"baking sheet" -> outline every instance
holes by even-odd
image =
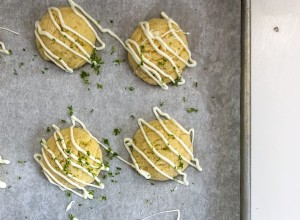
[[[156,212],[173,209],[181,209],[181,219],[233,219],[239,219],[240,215],[240,62],[240,1],[204,0],[177,1],[157,0],[146,1],[88,0],[76,0],[79,4],[105,27],[110,28],[124,40],[128,38],[138,22],[159,16],[161,11],[165,12],[180,24],[183,30],[191,32],[188,38],[193,57],[198,63],[197,68],[187,68],[184,73],[186,84],[180,87],[170,86],[168,91],[148,85],[134,76],[127,61],[116,67],[111,61],[119,58],[127,60],[126,52],[116,40],[105,34],[99,34],[108,47],[100,53],[105,61],[100,76],[92,74],[91,85],[85,85],[79,75],[81,70],[91,70],[88,65],[70,74],[64,72],[53,64],[43,61],[38,54],[34,40],[34,23],[41,18],[49,6],[60,6],[67,5],[67,1],[50,1],[44,0],[10,1],[0,0],[0,26],[7,27],[19,32],[22,36],[16,36],[0,30],[0,38],[13,52],[12,56],[0,56],[0,112],[1,118],[0,155],[11,160],[11,165],[0,165],[0,177],[11,187],[0,191],[0,219],[67,219],[70,212],[80,219],[140,219]],[[97,138],[108,138],[112,147],[124,158],[130,159],[122,143],[124,137],[132,137],[138,127],[137,122],[131,119],[130,115],[153,121],[152,107],[164,102],[161,109],[175,118],[186,128],[195,128],[195,142],[194,151],[204,169],[201,173],[192,168],[187,169],[189,184],[188,188],[171,181],[163,182],[147,181],[131,168],[116,159],[110,163],[113,172],[117,166],[122,168],[121,174],[116,179],[117,183],[112,183],[110,178],[104,179],[105,189],[95,191],[96,197],[102,195],[108,196],[106,201],[92,200],[84,200],[74,195],[68,197],[56,187],[50,184],[33,158],[34,153],[40,152],[39,138],[48,138],[51,134],[45,131],[53,122],[63,127],[70,125],[67,113],[67,106],[72,105],[76,116],[82,120]],[[166,214],[151,219],[176,219],[175,214]],[[71,200],[77,201],[71,210],[65,214],[65,209]],[[112,135],[113,128],[122,128],[122,133],[117,136]],[[198,113],[187,113],[185,109],[192,107],[198,108]],[[103,91],[97,89],[96,83],[103,83]],[[110,55],[112,45],[116,48],[115,54]],[[124,88],[133,86],[136,90],[130,91]],[[68,124],[60,123],[61,119],[67,120]],[[183,103],[183,97],[188,99]]]

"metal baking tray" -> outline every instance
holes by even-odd
[[[241,190],[241,220],[251,220],[251,0],[242,0],[242,23],[241,28],[242,32],[241,39],[242,39],[241,44],[242,49],[241,60],[241,126]]]
[[[54,65],[41,59],[35,46],[34,23],[41,18],[50,6],[61,6],[68,5],[67,0],[14,0],[10,1],[0,0],[0,26],[9,28],[22,34],[18,36],[0,30],[0,38],[13,53],[11,56],[0,55],[0,155],[11,161],[11,165],[0,165],[0,179],[6,182],[10,187],[0,191],[0,219],[67,219],[70,213],[80,219],[102,219],[121,220],[141,219],[158,212],[174,209],[181,210],[181,219],[198,220],[225,220],[250,219],[250,143],[249,139],[250,99],[250,59],[250,1],[196,0],[183,1],[179,0],[123,0],[74,0],[105,27],[110,28],[124,40],[128,38],[139,22],[160,16],[160,12],[164,11],[178,23],[183,30],[192,33],[187,37],[193,57],[198,63],[197,67],[184,70],[185,85],[177,87],[171,85],[168,91],[148,85],[134,75],[128,63],[126,52],[117,41],[106,34],[99,34],[108,47],[99,53],[105,61],[100,76],[93,74],[89,64],[71,74],[64,72]],[[139,125],[130,116],[141,117],[148,121],[155,119],[151,108],[158,106],[173,117],[186,128],[195,128],[195,156],[199,158],[203,171],[199,172],[191,168],[186,170],[190,184],[187,188],[172,181],[163,182],[147,181],[126,165],[115,159],[110,162],[112,171],[117,167],[122,167],[121,174],[116,178],[117,182],[111,183],[110,178],[104,181],[105,189],[95,191],[96,196],[105,195],[107,200],[84,200],[73,195],[70,197],[48,182],[33,158],[34,153],[40,152],[39,138],[48,138],[52,134],[45,131],[54,123],[63,128],[70,125],[66,109],[69,104],[73,106],[75,114],[98,139],[108,138],[112,148],[125,158],[130,159],[122,143],[125,137],[132,137]],[[79,75],[82,70],[89,71],[91,84],[85,85]],[[175,213],[167,213],[154,219],[176,219]],[[77,202],[67,214],[65,208],[73,200]],[[117,136],[112,135],[113,128],[122,128],[121,134]],[[187,113],[186,109],[192,107],[199,109],[197,113]],[[126,61],[116,66],[113,61],[119,58]],[[110,56],[112,45],[116,48],[115,54]],[[102,92],[96,87],[97,83],[103,84]],[[67,124],[61,123],[61,119],[67,120]],[[127,87],[134,87],[134,91],[130,91]]]

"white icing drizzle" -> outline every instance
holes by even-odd
[[[66,212],[68,212],[72,207],[75,203],[75,201],[71,201],[66,208]]]
[[[181,145],[184,149],[191,157],[191,161],[179,154],[179,152],[170,144],[166,138],[160,131],[156,129],[144,120],[140,118],[138,120],[138,124],[143,135],[148,145],[155,155],[167,163],[175,169],[178,174],[182,176],[182,180],[177,179],[172,177],[168,175],[157,167],[140,149],[136,146],[131,138],[125,138],[124,143],[125,147],[129,154],[131,158],[133,163],[130,165],[135,169],[136,169],[138,173],[145,177],[146,179],[150,179],[151,175],[146,171],[141,169],[135,159],[130,148],[131,147],[138,153],[158,172],[162,175],[169,179],[171,179],[179,183],[187,186],[188,184],[187,177],[186,173],[182,172],[173,162],[159,153],[156,149],[151,143],[143,127],[143,124],[150,129],[158,135],[162,139],[165,144],[172,152],[190,165],[197,169],[197,170],[202,171],[202,169],[199,164],[199,160],[194,157],[193,153],[183,141],[183,140],[171,132],[160,117],[160,115],[170,120],[183,132],[190,135],[192,144],[193,146],[194,134],[193,128],[188,131],[181,126],[175,119],[171,118],[168,114],[161,111],[158,107],[154,107],[153,110],[154,114],[166,133],[170,136],[174,137]],[[194,163],[190,162],[193,161]]]
[[[103,161],[102,161],[89,153],[82,148],[76,143],[73,130],[77,122],[97,143],[98,143],[102,146],[105,146],[101,143],[87,130],[85,125],[78,119],[73,115],[71,117],[72,126],[70,128],[70,133],[71,141],[74,147],[80,152],[93,161],[99,165],[97,166],[88,164],[86,160],[80,158],[72,153],[67,147],[63,136],[61,132],[59,127],[54,124],[52,126],[55,131],[53,135],[56,143],[56,147],[64,158],[67,164],[81,170],[86,174],[93,178],[96,184],[88,183],[81,180],[77,178],[70,173],[65,170],[63,165],[59,162],[55,155],[46,144],[45,140],[41,138],[42,154],[35,154],[34,159],[39,163],[42,168],[44,173],[49,181],[53,184],[57,186],[62,190],[66,190],[70,191],[79,196],[85,199],[92,199],[93,195],[87,190],[83,187],[79,185],[79,183],[96,188],[103,189],[104,185],[92,171],[91,173],[91,169],[98,169],[106,171],[110,169],[104,166]],[[80,193],[75,190],[68,187],[58,180],[52,173],[54,173],[63,179],[71,185],[82,191],[82,193]],[[59,169],[59,171],[52,166],[47,157],[46,154],[50,155],[51,159],[55,161],[56,164]],[[47,166],[47,167],[41,162],[42,157]],[[79,164],[81,164],[85,164],[88,168],[83,167]]]
[[[11,161],[7,160],[2,159],[1,155],[0,157],[0,164],[9,164],[10,162]],[[4,182],[0,180],[0,188],[6,188],[7,184]]]
[[[166,213],[170,213],[175,212],[177,213],[177,220],[180,220],[180,210],[166,210],[168,211],[164,211],[156,213],[145,218],[141,219],[141,220],[145,220],[155,216],[158,215]]]
[[[48,10],[51,20],[59,32],[78,47],[79,49],[84,55],[74,50],[69,46],[52,35],[48,32],[41,29],[39,22],[36,22],[35,27],[35,34],[37,38],[44,50],[45,56],[62,69],[72,73],[73,71],[64,61],[64,60],[53,53],[49,50],[40,37],[41,36],[45,36],[54,41],[74,54],[80,57],[89,63],[92,63],[89,54],[74,39],[63,30],[65,29],[71,32],[93,47],[96,50],[103,50],[105,47],[105,43],[101,40],[96,31],[90,23],[90,21],[103,33],[107,33],[119,41],[122,46],[130,53],[137,64],[139,64],[143,71],[165,90],[169,89],[168,88],[167,84],[163,82],[162,76],[169,78],[175,84],[175,79],[165,72],[156,64],[145,58],[143,55],[139,45],[134,41],[128,38],[124,43],[114,32],[109,29],[104,28],[81,7],[72,0],[68,0],[69,3],[72,9],[77,16],[84,20],[88,27],[91,29],[101,46],[97,47],[91,42],[73,29],[66,25],[59,9],[51,6]],[[183,62],[186,66],[191,67],[196,66],[196,61],[192,59],[191,52],[186,44],[182,40],[176,32],[184,32],[181,30],[175,30],[172,25],[180,26],[175,21],[170,18],[162,11],[161,15],[168,23],[169,31],[168,31],[160,36],[150,29],[149,22],[144,21],[139,23],[147,39],[157,53],[161,55],[165,59],[171,63],[179,79],[178,85],[183,85],[186,81],[182,78],[178,68],[174,61],[166,52],[171,53],[174,57]],[[188,61],[184,60],[179,54],[179,51],[175,51],[167,45],[163,38],[164,37],[171,33],[187,52],[189,56]],[[61,26],[56,22],[51,11],[55,11],[58,15]],[[154,42],[154,40],[159,42],[162,47],[161,51]],[[136,48],[136,51],[132,48]]]
[[[10,51],[6,49],[6,48],[3,42],[0,41],[0,53],[2,53],[8,55],[10,54]],[[18,35],[20,34],[7,28],[1,27],[0,28],[2,30],[4,30],[10,32],[14,34]]]

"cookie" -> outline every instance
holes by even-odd
[[[36,23],[35,36],[36,34],[36,44],[41,56],[48,61],[52,61],[67,71],[72,72],[73,69],[76,69],[82,66],[89,61],[94,50],[94,46],[96,41],[96,37],[93,31],[86,21],[75,13],[71,7],[65,7],[57,8],[51,7],[46,14],[42,17],[41,21]]]
[[[170,120],[164,120],[163,122],[168,128],[172,133],[173,135],[169,135],[163,128],[158,120],[155,120],[148,123],[162,135],[168,142],[181,156],[174,154],[164,142],[160,136],[146,125],[143,125],[143,129],[153,148],[155,148],[157,152],[167,158],[174,163],[176,167],[173,167],[165,161],[159,158],[153,151],[147,142],[141,130],[139,128],[134,136],[133,142],[155,165],[160,170],[164,173],[173,178],[178,175],[177,169],[183,171],[187,168],[188,164],[180,158],[184,157],[190,161],[191,157],[183,147],[179,141],[174,138],[174,134],[179,137],[192,152],[192,145],[190,135],[183,132]],[[161,174],[150,165],[137,151],[133,149],[132,153],[137,163],[141,169],[146,171],[151,175],[151,179],[163,181],[168,179],[167,177]]]
[[[193,140],[194,130],[192,129],[188,131],[181,126],[178,122],[167,114],[163,112],[158,108],[154,106],[153,111],[157,119],[147,123],[144,119],[139,118],[138,121],[139,127],[133,139],[127,138],[124,139],[124,145],[130,155],[133,162],[131,166],[136,169],[139,173],[147,179],[151,179],[161,181],[169,180],[170,179],[184,185],[188,185],[187,176],[183,171],[190,165],[201,171],[202,169],[199,164],[199,160],[193,156]]]
[[[175,84],[183,84],[185,80],[182,80],[181,74],[187,65],[191,67],[196,65],[195,61],[191,59],[191,54],[188,48],[188,43],[185,35],[176,22],[171,19],[162,13],[164,19],[156,18],[152,19],[147,22],[141,22],[132,34],[129,40],[126,41],[126,44],[129,48],[128,53],[128,57],[130,65],[133,69],[135,74],[144,81],[152,85],[160,85],[162,88],[167,89],[166,84],[172,82]]]
[[[89,158],[87,155],[85,155],[76,148],[72,142],[70,128],[68,128],[60,131],[63,137],[62,139],[57,134],[57,137],[55,141],[55,136],[51,136],[48,140],[45,145],[47,148],[45,151],[46,158],[53,168],[57,171],[64,175],[70,174],[83,182],[87,183],[92,183],[94,180],[94,176],[98,176],[100,172],[101,164],[97,163]],[[98,143],[85,131],[81,128],[73,128],[73,132],[75,143],[79,146],[90,155],[102,161],[102,152],[100,147]],[[77,188],[72,184],[67,181],[52,171],[49,166],[45,161],[45,159],[43,156],[42,161],[43,165],[47,168],[56,179],[64,185],[70,188]],[[64,157],[61,151],[64,148],[59,149],[56,142],[57,139],[58,144],[62,146],[62,141],[64,141],[66,148],[64,152],[67,158]],[[71,162],[77,165],[79,165],[89,171],[85,173],[83,170],[78,168],[71,164]],[[59,162],[63,168],[61,171],[55,160]],[[71,180],[83,187],[86,185],[73,180]],[[72,154],[79,158],[77,159],[71,158],[70,155]],[[55,156],[55,158],[50,154],[47,150],[50,150]],[[99,167],[97,168],[99,169],[91,167],[93,166]],[[85,163],[82,162],[85,161]]]

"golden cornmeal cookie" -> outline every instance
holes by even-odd
[[[152,150],[149,146],[140,128],[136,133],[133,140],[134,144],[162,171],[168,175],[175,178],[178,174],[178,172],[166,162],[158,157]],[[159,153],[167,158],[175,164],[179,170],[183,171],[187,168],[188,164],[170,150],[163,141],[161,137],[145,125],[143,125],[146,135],[151,143],[154,147]],[[157,119],[148,123],[164,135],[163,136],[167,139],[169,144],[183,157],[184,157],[190,161],[192,158],[179,142],[172,136],[168,135],[161,125]],[[151,179],[160,181],[169,180],[167,178],[155,170],[133,147],[132,153],[140,169],[147,171],[151,175]],[[170,120],[163,120],[168,129],[175,135],[181,139],[191,151],[193,150],[190,135],[185,133],[181,130]]]
[[[157,52],[147,39],[141,27],[142,26],[138,26],[131,36],[130,39],[136,42],[139,46],[144,57],[150,61],[164,72],[171,76],[175,80],[179,77],[175,71],[174,66],[165,58]],[[150,28],[151,32],[155,35],[161,36],[165,43],[177,53],[181,57],[188,62],[189,56],[188,52],[184,48],[182,44],[170,33],[163,36],[166,33],[170,30],[166,19],[154,18],[149,21]],[[135,61],[130,53],[128,53],[128,57],[130,65],[134,69],[134,73],[140,78],[146,82],[153,85],[157,85],[159,84],[143,71],[140,64]],[[177,66],[180,74],[187,65],[184,63],[175,56],[168,51],[163,50],[161,43],[156,40],[154,40],[155,45],[169,56],[170,56]],[[183,31],[175,24],[171,24],[177,34],[188,47],[188,43],[186,37]],[[165,77],[160,74],[164,83],[170,83],[171,81],[169,78]],[[136,47],[133,47],[136,53],[137,53]]]
[[[61,171],[50,154],[45,150],[46,157],[50,163],[56,170],[64,175],[71,174],[80,180],[87,183],[91,183],[95,180],[86,173],[79,169],[71,165],[65,158],[57,146],[55,140],[54,136],[51,136],[46,143],[46,145],[55,155],[56,160],[60,162],[63,167],[63,171]],[[97,163],[86,156],[81,152],[78,151],[72,143],[70,133],[70,128],[61,130],[61,133],[65,142],[67,148],[66,153],[71,153],[75,155],[81,159],[77,160],[71,159],[71,161],[75,163],[80,165],[88,170],[96,176],[100,173],[100,169],[93,168],[92,169],[90,165],[100,166]],[[83,149],[96,158],[102,161],[102,152],[100,147],[98,143],[84,130],[80,128],[73,128],[75,142]],[[58,181],[70,188],[76,188],[72,185],[58,175],[53,172],[46,163],[43,156],[41,161],[44,165]],[[78,183],[73,180],[71,181],[76,183],[81,186],[86,186],[82,183]],[[79,162],[82,160],[87,161],[89,165]],[[58,135],[58,141],[61,146],[61,141]]]
[[[70,7],[62,7],[57,9],[59,9],[62,15],[65,24],[78,33],[90,41],[94,46],[96,41],[96,37],[91,29],[84,20],[77,15]],[[45,45],[51,52],[57,56],[67,64],[71,69],[75,69],[80,67],[84,65],[87,61],[80,57],[59,44],[54,40],[42,35],[39,35],[41,39]],[[68,46],[79,53],[83,55],[85,54],[79,49],[77,45],[72,42],[59,32],[57,28],[54,24],[50,17],[49,12],[47,12],[42,18],[39,24],[42,30],[47,32],[60,40]],[[65,29],[62,30],[76,40],[76,41],[90,56],[93,52],[93,47],[84,40],[70,31]],[[41,55],[45,60],[49,61],[44,52],[44,49],[36,38],[37,47]],[[58,14],[56,10],[51,9],[56,22],[61,26],[60,20],[58,18]]]

